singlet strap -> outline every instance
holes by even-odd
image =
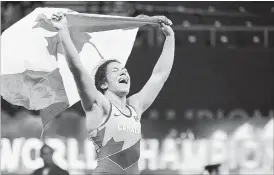
[[[119,110],[120,113],[124,115],[124,116],[129,118],[132,117],[132,112],[131,108],[127,105],[125,106],[129,109],[130,113],[129,115],[128,115],[124,113],[117,107],[113,104],[113,107],[114,105],[116,109]]]
[[[136,120],[140,121],[140,116],[137,112],[137,111],[132,105],[128,105],[129,107],[129,109],[130,107],[132,111],[134,111],[134,113],[132,113],[132,115],[135,119]]]
[[[135,109],[136,108],[131,105],[126,105],[128,106],[134,111],[136,115],[140,115],[136,112],[138,111]]]

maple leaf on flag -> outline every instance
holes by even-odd
[[[102,56],[94,44],[90,42],[91,37],[88,33],[84,32],[81,32],[70,30],[70,35],[73,42],[79,54],[82,51],[84,44],[88,43],[92,45],[97,51],[101,58],[102,58]],[[48,43],[47,49],[50,55],[55,56],[57,59],[57,53],[62,54],[64,54],[63,53],[62,49],[58,49],[58,45],[60,42],[60,40],[57,33],[56,35],[55,35],[51,37],[45,37]],[[36,21],[37,23],[33,28],[33,29],[38,28],[42,28],[48,31],[53,32],[58,32],[58,31],[51,23],[51,22],[45,15],[41,14],[37,17]]]
[[[55,56],[57,61],[57,53],[63,54],[62,50],[60,48],[58,51],[58,47],[59,39],[58,35],[59,34],[55,35],[51,37],[45,37],[45,40],[46,38],[48,44],[47,47],[49,54]]]
[[[47,19],[47,17],[43,14],[39,14],[41,15],[38,15],[35,21],[36,22],[38,23],[33,27],[33,29],[35,28],[39,28],[39,27],[51,32],[58,32],[58,31],[51,23],[49,19]]]
[[[91,42],[89,42],[91,38],[91,37],[88,33],[84,32],[70,31],[70,35],[73,42],[79,54],[82,51],[84,44],[89,43]]]

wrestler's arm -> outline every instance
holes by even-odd
[[[174,58],[175,44],[175,40],[174,33],[171,27],[167,25],[163,24],[161,24],[161,29],[166,36],[166,38],[161,55],[154,68],[151,76],[148,81],[145,85],[141,90],[141,91],[135,94],[128,98],[128,104],[132,105],[137,111],[138,114],[140,115],[153,103],[169,76],[173,65]]]
[[[100,110],[102,109],[104,113],[108,113],[110,108],[110,104],[107,100],[102,93],[97,90],[91,76],[84,67],[80,60],[79,55],[71,39],[69,31],[67,27],[67,22],[66,17],[61,14],[59,15],[54,15],[52,22],[55,28],[57,28],[59,32],[59,36],[63,47],[66,60],[69,68],[74,78],[78,91],[81,101],[83,108],[87,112],[92,112],[96,109],[96,115],[92,116],[92,121],[94,122],[90,123],[96,127],[102,120],[102,116],[98,115],[98,109]]]

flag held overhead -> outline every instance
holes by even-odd
[[[38,8],[6,30],[1,37],[1,75],[2,87],[1,94],[3,98],[12,104],[22,106],[31,110],[42,110],[41,114],[43,125],[45,125],[61,112],[74,104],[80,100],[76,86],[72,75],[65,60],[61,46],[59,41],[58,32],[51,24],[50,19],[51,15],[60,11],[66,14],[70,28],[70,34],[82,62],[87,71],[91,74],[93,70],[102,59],[108,59],[113,58],[117,59],[125,65],[131,52],[136,36],[139,27],[148,24],[158,24],[157,19],[125,17],[103,15],[83,14],[72,11],[68,9],[52,8]]]

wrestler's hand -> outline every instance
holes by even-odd
[[[65,16],[62,12],[58,12],[58,13],[52,15],[51,20],[52,23],[55,28],[59,30],[67,29],[68,28],[67,21],[66,17]]]
[[[147,19],[151,18],[156,19],[158,19],[156,20],[160,23],[164,23],[165,25],[169,25],[169,26],[173,24],[172,21],[167,18],[168,17],[162,16],[149,16],[142,14],[137,16],[136,17],[136,18]]]
[[[160,23],[160,28],[163,33],[167,36],[174,36],[174,32],[172,28],[170,26],[163,23]]]
[[[164,24],[169,26],[173,24],[171,20],[164,16],[152,16],[151,18],[157,19],[159,23],[164,23]]]

